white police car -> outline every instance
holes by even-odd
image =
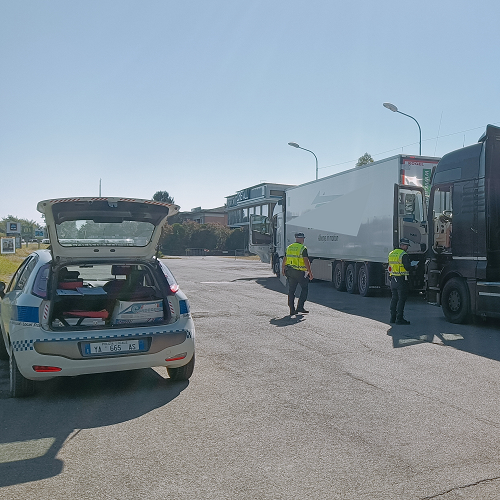
[[[34,381],[55,377],[165,366],[171,380],[187,380],[192,375],[195,361],[194,328],[186,296],[182,293],[170,271],[155,255],[163,225],[168,217],[178,212],[179,207],[172,204],[146,200],[119,198],[68,198],[41,201],[37,208],[45,217],[51,246],[46,250],[38,250],[27,257],[16,272],[8,286],[0,282],[0,327],[2,331],[0,342],[0,358],[10,359],[10,390],[13,397],[27,396],[34,391]]]

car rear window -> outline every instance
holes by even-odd
[[[145,247],[150,241],[155,228],[154,224],[147,222],[128,221],[99,223],[92,220],[72,220],[56,224],[56,229],[58,241],[61,246],[66,247],[108,246],[119,247]]]

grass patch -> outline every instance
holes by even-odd
[[[19,266],[23,261],[26,257],[34,251],[38,249],[38,243],[30,243],[27,248],[25,244],[21,249],[17,249],[15,254],[0,254],[0,281],[8,283]],[[40,248],[47,248],[49,245],[40,245]]]

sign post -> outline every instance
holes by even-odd
[[[15,242],[16,244],[15,238],[11,237],[3,237],[0,239],[1,253],[2,254],[15,254],[16,250]]]

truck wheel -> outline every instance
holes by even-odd
[[[352,263],[347,266],[345,276],[345,283],[347,292],[353,294],[358,293],[358,283],[357,276],[355,270],[355,264]]]
[[[194,352],[191,359],[186,365],[176,368],[171,368],[167,367],[167,372],[171,380],[176,381],[183,381],[187,380],[192,376],[194,369],[195,361],[195,357]]]
[[[370,276],[368,264],[364,264],[360,266],[358,274],[358,287],[360,295],[367,297],[373,295],[373,290],[370,289]]]
[[[345,291],[346,289],[345,280],[343,279],[342,270],[342,263],[338,261],[335,266],[333,274],[333,282],[334,288],[338,291]]]
[[[9,365],[10,371],[10,396],[14,398],[24,397],[29,396],[34,394],[35,388],[35,382],[32,380],[26,379],[20,372],[18,368],[14,353],[10,357],[10,361]]]
[[[443,312],[448,321],[452,323],[466,323],[470,314],[470,298],[468,288],[465,282],[459,278],[452,278],[444,285],[442,296],[442,306]]]

